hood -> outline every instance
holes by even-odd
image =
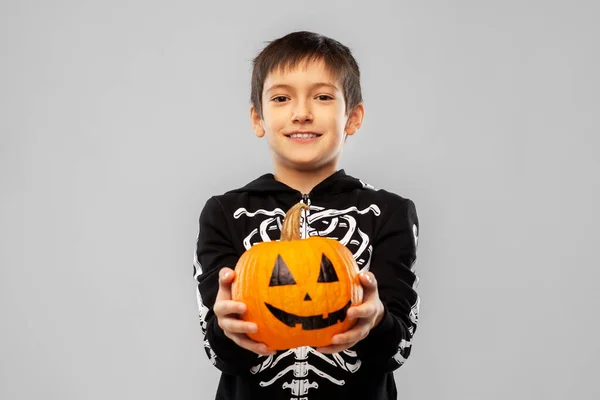
[[[349,175],[342,168],[316,185],[308,194],[308,196],[341,193],[365,187],[365,185],[358,179]],[[232,190],[226,193],[274,193],[286,193],[299,194],[299,191],[279,181],[277,181],[272,173],[267,173],[250,182],[244,186],[240,188]]]

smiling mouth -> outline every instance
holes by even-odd
[[[287,137],[293,139],[313,139],[322,136],[322,134],[314,133],[294,133],[285,135]]]
[[[280,321],[290,327],[294,327],[299,324],[301,324],[303,330],[309,330],[322,329],[336,324],[345,320],[347,311],[351,305],[351,300],[346,305],[340,309],[330,314],[326,317],[319,315],[310,316],[304,317],[289,313],[275,307],[265,302],[265,304],[271,313]]]

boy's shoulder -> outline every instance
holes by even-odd
[[[394,191],[389,188],[375,187],[369,184],[365,183],[364,189],[362,193],[366,196],[368,196],[380,202],[393,205],[402,205],[413,202],[406,194]]]

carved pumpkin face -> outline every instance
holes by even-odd
[[[298,218],[304,205],[300,204],[290,210],[283,225],[281,241],[259,243],[244,253],[236,265],[236,278],[232,286],[232,299],[246,303],[247,311],[241,318],[256,323],[258,327],[258,333],[247,335],[252,339],[266,344],[272,350],[282,350],[302,346],[325,346],[331,344],[331,337],[352,327],[356,321],[347,319],[346,312],[350,306],[358,304],[362,301],[362,288],[358,279],[358,267],[350,251],[336,240],[323,237],[313,237],[299,240]],[[286,234],[291,232],[297,234],[291,239]]]

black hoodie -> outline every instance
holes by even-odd
[[[209,359],[222,373],[215,399],[239,400],[256,399],[314,400],[340,398],[345,399],[396,400],[397,395],[393,372],[404,363],[410,354],[418,319],[419,299],[416,290],[418,279],[414,272],[419,224],[414,202],[385,190],[377,190],[340,170],[318,184],[309,194],[304,194],[276,180],[272,174],[265,174],[243,187],[209,199],[201,211],[194,269],[204,346]],[[302,237],[317,235],[335,238],[345,245],[353,254],[361,271],[370,270],[377,278],[379,294],[385,310],[381,323],[369,332],[368,336],[350,349],[333,355],[319,353],[314,348],[304,347],[278,352],[273,356],[260,356],[238,346],[223,333],[212,310],[218,290],[218,272],[223,267],[234,268],[241,254],[258,242],[279,240],[281,224],[286,212],[300,200],[310,204],[310,209],[304,216],[301,231]]]

